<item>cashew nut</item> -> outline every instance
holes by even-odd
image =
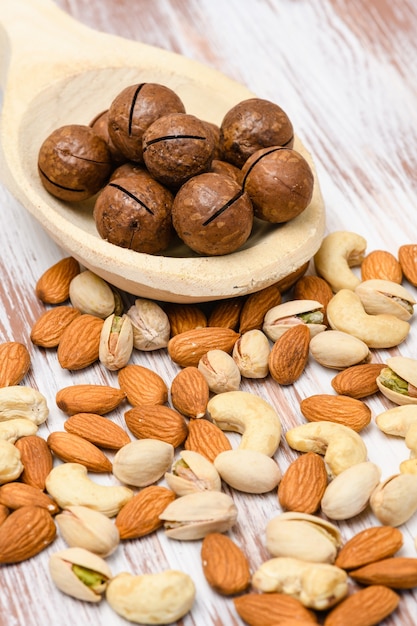
[[[29,419],[38,425],[46,421],[49,413],[47,405],[46,398],[37,390],[32,387],[17,385],[0,388],[0,421],[18,418],[25,418]]]
[[[215,424],[222,430],[237,432],[243,435],[238,448],[258,451],[271,457],[279,446],[281,434],[281,421],[274,408],[266,401],[259,396],[249,392],[239,391],[223,392],[215,396],[208,402],[207,410]]]
[[[17,479],[23,471],[24,467],[21,461],[21,457],[20,452],[17,447],[7,440],[0,439],[0,485],[9,482],[11,482]]]
[[[314,258],[316,273],[327,281],[335,293],[344,288],[354,290],[361,281],[350,268],[354,266],[360,265],[365,255],[367,242],[363,237],[355,233],[347,231],[336,231],[331,233],[324,238],[320,247]]]
[[[367,457],[367,449],[363,440],[359,434],[350,428],[341,424],[324,421],[318,421],[300,425],[288,430],[285,436],[288,443],[292,448],[302,452],[307,452],[311,451],[323,455],[330,474],[334,477],[353,465],[366,461]]]
[[[332,564],[311,562],[289,557],[276,557],[263,563],[254,574],[252,578],[252,583],[254,587],[263,592],[274,592],[283,593],[296,598],[306,607],[320,610],[324,610],[334,605],[347,595],[348,590],[347,579],[347,573],[342,569]]]
[[[374,514],[383,525],[397,527],[408,521],[414,514],[417,510],[417,476],[412,473],[402,473],[391,476],[377,486],[370,498],[370,505]]]
[[[342,289],[329,301],[326,312],[329,324],[333,330],[338,330],[354,336],[366,343],[371,348],[389,348],[399,345],[406,337],[410,328],[409,323],[390,314],[371,315],[367,314],[358,295],[349,289]]]
[[[79,505],[88,507],[100,512],[110,517],[116,516],[122,506],[128,502],[133,495],[133,491],[125,486],[109,486],[96,483],[89,478],[86,466],[76,463],[64,463],[53,468],[46,479],[46,490],[59,505],[63,509],[73,505]]]
[[[386,434],[402,437],[406,436],[408,430],[412,424],[417,423],[417,405],[413,404],[407,405],[400,405],[385,411],[377,416],[376,416],[375,421],[379,429]]]
[[[30,436],[36,434],[38,427],[33,421],[26,418],[15,418],[0,423],[0,439],[6,440],[14,444],[19,437]]]

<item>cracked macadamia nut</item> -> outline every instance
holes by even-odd
[[[223,154],[222,158],[238,167],[242,167],[247,159],[256,151],[265,147],[278,146],[292,147],[294,139],[293,126],[286,113],[276,104],[268,100],[257,98],[250,98],[239,103],[230,109],[226,114],[221,124],[220,131],[220,148]]]
[[[54,196],[62,200],[73,202],[85,200],[91,197],[101,189],[109,177],[113,166],[110,152],[106,141],[91,128],[85,125],[72,124],[63,126],[55,130],[45,139],[40,148],[38,158],[38,169],[41,181],[46,190]]]
[[[228,176],[215,173],[205,173],[192,178],[181,187],[175,198],[172,211],[173,226],[179,236],[191,249],[200,254],[210,256],[227,254],[233,252],[246,242],[251,232],[253,221],[253,208],[248,195],[237,182]]]
[[[179,113],[164,116],[155,121],[146,131],[143,138],[143,156],[145,164],[149,171],[159,182],[170,187],[178,188],[189,179],[210,169],[214,151],[214,144],[213,133],[207,128],[207,124],[192,115]]]
[[[111,103],[108,115],[108,131],[111,139],[115,146],[129,160],[143,162],[142,147],[143,134],[150,125],[160,117],[172,113],[185,113],[185,107],[179,96],[172,89],[157,83],[142,83],[129,86],[122,90]]]
[[[313,195],[314,179],[312,171],[308,163],[300,153],[290,148],[272,147],[257,151],[249,158],[242,169],[243,186],[252,200],[255,216],[263,220],[273,223],[284,223],[300,214],[309,204]]]
[[[113,244],[140,252],[154,254],[161,252],[168,246],[172,235],[171,212],[173,197],[172,193],[150,177],[136,176],[131,176],[112,180],[102,191],[97,198],[94,209],[94,217],[97,229],[101,237]]]

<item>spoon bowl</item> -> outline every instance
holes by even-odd
[[[285,224],[275,226],[257,219],[250,237],[244,246],[232,254],[216,257],[199,256],[179,241],[161,255],[143,254],[111,244],[98,236],[92,213],[94,199],[80,203],[65,203],[51,196],[42,186],[37,169],[38,151],[45,138],[55,129],[65,124],[88,124],[99,113],[108,108],[115,96],[126,86],[143,82],[161,83],[173,89],[183,101],[187,112],[219,125],[226,112],[239,101],[255,96],[248,89],[219,72],[180,55],[151,46],[95,31],[79,23],[48,0],[15,0],[0,3],[0,76],[4,93],[0,132],[2,178],[13,194],[64,251],[116,287],[137,296],[172,302],[203,302],[249,294],[277,282],[305,264],[318,250],[324,234],[325,210],[312,158],[296,135],[294,147],[310,162],[315,178],[312,202],[302,214]]]

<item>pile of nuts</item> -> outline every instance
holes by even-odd
[[[105,558],[116,551],[121,541],[135,539],[161,530],[172,540],[199,542],[202,570],[210,586],[221,595],[232,597],[237,614],[249,625],[323,623],[327,626],[373,626],[389,615],[400,603],[399,591],[417,586],[417,558],[395,556],[404,542],[400,527],[417,512],[417,360],[398,356],[377,363],[375,349],[398,346],[408,335],[415,299],[401,283],[404,278],[417,287],[417,245],[401,246],[398,259],[388,252],[378,250],[366,255],[366,240],[354,233],[342,231],[328,235],[311,263],[316,273],[307,273],[308,264],[279,283],[246,297],[215,302],[207,311],[202,305],[159,303],[138,297],[126,307],[126,297],[68,256],[42,274],[36,286],[36,297],[49,306],[32,327],[31,342],[41,349],[55,349],[60,366],[74,372],[97,363],[117,374],[119,387],[81,383],[58,390],[55,403],[67,415],[62,432],[51,432],[45,441],[36,431],[48,419],[48,408],[41,392],[20,384],[30,368],[30,353],[25,345],[13,341],[0,344],[0,564],[23,562],[52,544],[58,532],[69,548],[52,554],[48,563],[52,579],[60,591],[86,602],[99,602],[104,596],[116,613],[134,622],[168,624],[190,612],[197,592],[190,575],[178,570],[113,576]],[[275,408],[255,393],[241,390],[242,378],[262,380],[270,375],[279,385],[293,385],[302,375],[310,358],[336,373],[331,383],[335,392],[303,398],[299,409],[307,422],[285,430],[285,442],[299,454],[282,475],[276,459],[281,442],[283,424]],[[243,549],[226,534],[239,519],[232,490],[250,494],[276,493],[280,511],[265,528],[265,546],[271,558],[253,572]],[[370,460],[361,433],[371,422],[371,412],[363,399],[381,392],[394,405],[374,419],[380,431],[402,437],[411,452],[396,474],[381,482],[381,469]],[[134,362],[134,352],[166,349],[179,370],[168,386],[156,371]],[[368,508],[378,522],[343,543],[337,521],[353,519]],[[125,429],[106,417],[125,403],[130,404],[124,415]],[[89,476],[95,473],[113,474],[116,484],[102,485]],[[241,434],[236,449],[225,431]],[[361,279],[351,268],[361,265]],[[112,461],[102,449],[114,452]],[[362,586],[352,593],[353,582]]]
[[[209,256],[230,254],[241,247],[250,236],[255,218],[274,224],[283,224],[306,210],[312,198],[314,177],[308,161],[293,147],[294,138],[292,125],[286,113],[276,104],[265,99],[252,98],[242,101],[230,109],[219,126],[186,112],[183,102],[171,88],[155,83],[144,83],[127,86],[111,102],[108,110],[98,115],[89,125],[71,124],[55,129],[44,141],[39,149],[38,168],[41,181],[48,192],[65,202],[77,202],[95,197],[93,215],[99,236],[113,244],[143,253],[156,254],[166,251],[176,235],[194,253]]]

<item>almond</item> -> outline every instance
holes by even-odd
[[[210,350],[219,349],[229,353],[231,352],[236,341],[240,335],[231,329],[218,327],[207,327],[205,328],[198,328],[181,333],[171,338],[168,344],[168,352],[172,360],[182,367],[193,366],[197,366],[200,358]]]
[[[37,282],[35,289],[36,296],[45,303],[52,304],[59,304],[69,299],[69,285],[71,281],[76,275],[80,273],[80,264],[72,257],[66,257],[56,263],[44,272]]]
[[[10,510],[4,505],[0,505],[0,526],[4,522],[10,513]]]
[[[21,562],[34,556],[50,545],[56,536],[56,527],[53,519],[46,509],[35,506],[23,506],[10,514],[0,527],[0,563],[4,564]]]
[[[30,366],[30,356],[28,350],[25,345],[19,342],[9,341],[0,344],[0,387],[18,385],[22,380],[28,371]]]
[[[393,591],[385,586],[373,585],[356,592],[345,599],[332,610],[325,619],[324,626],[376,626],[397,608],[400,600],[399,596]]]
[[[233,601],[237,612],[244,622],[251,626],[273,626],[282,622],[287,619],[295,619],[301,622],[317,624],[317,619],[313,612],[304,607],[300,601],[288,595],[279,593],[249,593],[233,599]],[[351,625],[348,621],[343,626]]]
[[[205,577],[210,586],[214,588],[218,593],[228,596],[242,592],[248,588],[251,580],[251,575],[248,561],[243,551],[226,535],[219,533],[209,533],[203,540],[201,548],[201,555],[203,571]]]
[[[79,370],[87,367],[98,360],[101,331],[104,323],[104,319],[88,314],[84,314],[77,317],[66,327],[61,336],[58,346],[57,354],[58,360],[62,368],[70,370]]]
[[[349,571],[350,577],[361,584],[368,585],[382,585],[396,589],[410,589],[417,586],[417,558],[405,557],[391,557],[374,562],[354,570]]]
[[[301,400],[300,409],[305,418],[310,422],[319,421],[328,421],[344,425],[351,428],[357,432],[359,432],[369,424],[371,419],[371,411],[367,405],[360,400],[343,395],[317,394]]]
[[[238,328],[239,324],[240,315],[244,301],[243,298],[236,297],[219,301],[215,304],[208,317],[208,326],[228,328],[235,330]]]
[[[277,285],[272,285],[259,291],[249,295],[244,304],[241,310],[239,332],[242,334],[250,330],[261,329],[265,315],[268,310],[281,303],[282,297]]]
[[[169,489],[159,486],[152,485],[144,488],[130,499],[128,503],[124,505],[118,514],[115,521],[116,527],[118,528],[121,539],[130,539],[142,537],[155,531],[163,525],[163,521],[159,517],[171,501],[175,500],[175,493]]]
[[[132,364],[120,369],[118,373],[118,382],[120,387],[125,393],[128,401],[132,406],[164,404],[168,398],[168,387],[160,375],[148,368],[137,364]]]
[[[45,509],[52,515],[58,513],[59,507],[55,501],[48,495],[36,487],[26,484],[18,482],[11,482],[0,486],[0,503],[12,510],[20,508],[23,506],[37,506]]]
[[[299,457],[289,465],[282,478],[278,488],[278,499],[281,506],[285,510],[310,514],[315,513],[320,507],[320,503],[328,483],[328,479],[325,462],[319,454],[312,452],[307,452]]]
[[[284,293],[290,289],[306,272],[309,266],[310,262],[311,261],[307,261],[295,270],[280,280],[276,284],[281,293]]]
[[[125,420],[127,426],[134,436],[140,439],[156,439],[167,442],[176,447],[183,443],[188,433],[188,426],[183,416],[175,410],[163,405],[158,406],[149,405],[133,407],[125,413]]]
[[[205,313],[199,306],[192,304],[168,303],[164,309],[168,317],[170,324],[170,331],[171,337],[189,330],[197,328],[203,328],[207,326],[207,318]]]
[[[413,286],[417,286],[417,244],[408,244],[400,247],[398,251],[398,256],[402,271],[405,277]]]
[[[388,251],[380,250],[375,250],[366,255],[361,264],[361,275],[362,281],[377,279],[385,280],[401,284],[402,280],[402,272],[401,265],[395,256]]]
[[[170,390],[171,394],[171,400],[174,408],[187,417],[192,418],[199,418],[204,417],[209,399],[209,386],[204,376],[197,367],[189,366],[179,371],[172,381]]]
[[[191,420],[188,425],[188,435],[183,446],[187,450],[191,450],[200,453],[210,461],[213,462],[217,455],[224,451],[232,449],[230,442],[224,432],[218,426],[203,418],[196,420]]]
[[[119,449],[131,441],[128,435],[122,427],[106,418],[100,415],[92,413],[80,413],[70,416],[64,423],[64,428],[67,432],[81,437],[99,447],[116,450]]]
[[[101,415],[108,413],[116,408],[125,400],[126,396],[125,391],[106,385],[80,384],[63,388],[57,392],[56,397],[57,406],[68,415],[72,415],[78,413],[95,413]]]
[[[62,335],[67,326],[76,318],[81,315],[80,311],[71,306],[62,305],[45,311],[36,321],[31,330],[30,339],[35,345],[46,348],[53,348],[58,346]]]
[[[54,454],[64,462],[83,464],[89,471],[99,473],[112,471],[112,463],[98,447],[79,436],[66,432],[52,432],[47,439],[47,443]]]
[[[341,371],[331,380],[331,384],[336,393],[358,399],[371,395],[378,392],[378,388],[376,379],[386,366],[385,364],[373,363],[366,363],[349,367]]]
[[[368,564],[394,555],[403,546],[403,537],[402,533],[399,529],[389,526],[379,526],[375,527],[367,528],[353,536],[340,550],[334,565],[347,570],[356,569]]]
[[[23,471],[19,478],[22,482],[37,488],[41,490],[45,490],[45,482],[48,475],[52,469],[53,463],[53,459],[52,454],[45,440],[41,437],[37,435],[32,435],[19,438],[14,445],[20,450],[21,460],[24,467]]]
[[[301,300],[314,300],[320,302],[323,306],[324,314],[325,314],[328,302],[331,300],[334,294],[331,287],[327,281],[321,277],[313,275],[308,275],[300,278],[295,285],[294,290],[294,298]],[[323,323],[327,325],[326,314]]]
[[[310,332],[308,326],[304,324],[299,324],[288,329],[277,340],[274,344],[269,355],[269,370],[273,379],[281,385],[289,385],[294,383],[300,377],[304,370],[307,363],[309,354]]]

